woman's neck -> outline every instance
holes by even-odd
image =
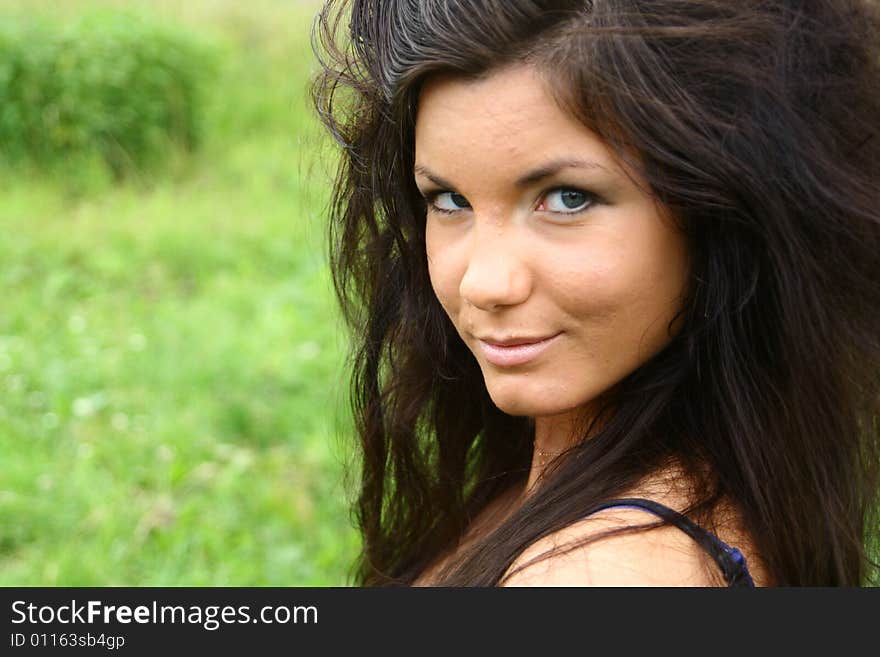
[[[548,467],[558,456],[580,442],[586,426],[583,415],[575,412],[571,412],[554,416],[538,417],[534,418],[534,431],[533,452],[528,480],[525,486],[526,495],[533,491]]]

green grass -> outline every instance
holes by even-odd
[[[226,54],[213,95],[203,150],[173,163],[168,173],[115,186],[97,164],[60,175],[18,170],[4,171],[0,203],[0,288],[3,296],[0,329],[0,585],[344,585],[358,542],[347,515],[350,492],[344,484],[342,467],[347,455],[344,354],[345,342],[331,292],[324,254],[322,214],[329,189],[325,141],[311,116],[304,90],[313,67],[307,33],[315,2],[187,2],[0,2],[0,11],[56,11],[73,15],[95,5],[125,5],[192,28],[221,44]]]

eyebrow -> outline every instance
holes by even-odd
[[[515,181],[515,186],[521,188],[532,185],[555,174],[564,169],[573,168],[607,170],[605,167],[593,161],[573,158],[565,158],[551,161],[537,168],[530,171]],[[454,185],[435,174],[424,165],[416,164],[413,172],[423,176],[442,188],[455,189]]]

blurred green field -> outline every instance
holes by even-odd
[[[52,12],[57,17],[75,16],[98,5],[126,7],[198,32],[221,45],[224,56],[211,96],[204,145],[193,157],[176,159],[166,173],[117,185],[96,165],[58,176],[6,167],[0,192],[0,291],[0,585],[272,586],[345,585],[358,540],[347,515],[351,491],[343,476],[347,444],[343,329],[337,316],[326,267],[322,213],[329,189],[328,145],[312,117],[305,92],[314,64],[307,40],[316,1],[255,0],[244,4],[229,0],[111,2],[0,0],[0,12]]]

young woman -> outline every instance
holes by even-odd
[[[331,260],[338,294],[355,339],[352,387],[362,466],[357,515],[364,542],[357,582],[368,585],[861,585],[870,583],[877,555],[880,374],[880,34],[877,4],[867,0],[756,1],[672,0],[331,0],[319,16],[315,33],[324,68],[313,86],[318,113],[343,149],[331,210]]]

